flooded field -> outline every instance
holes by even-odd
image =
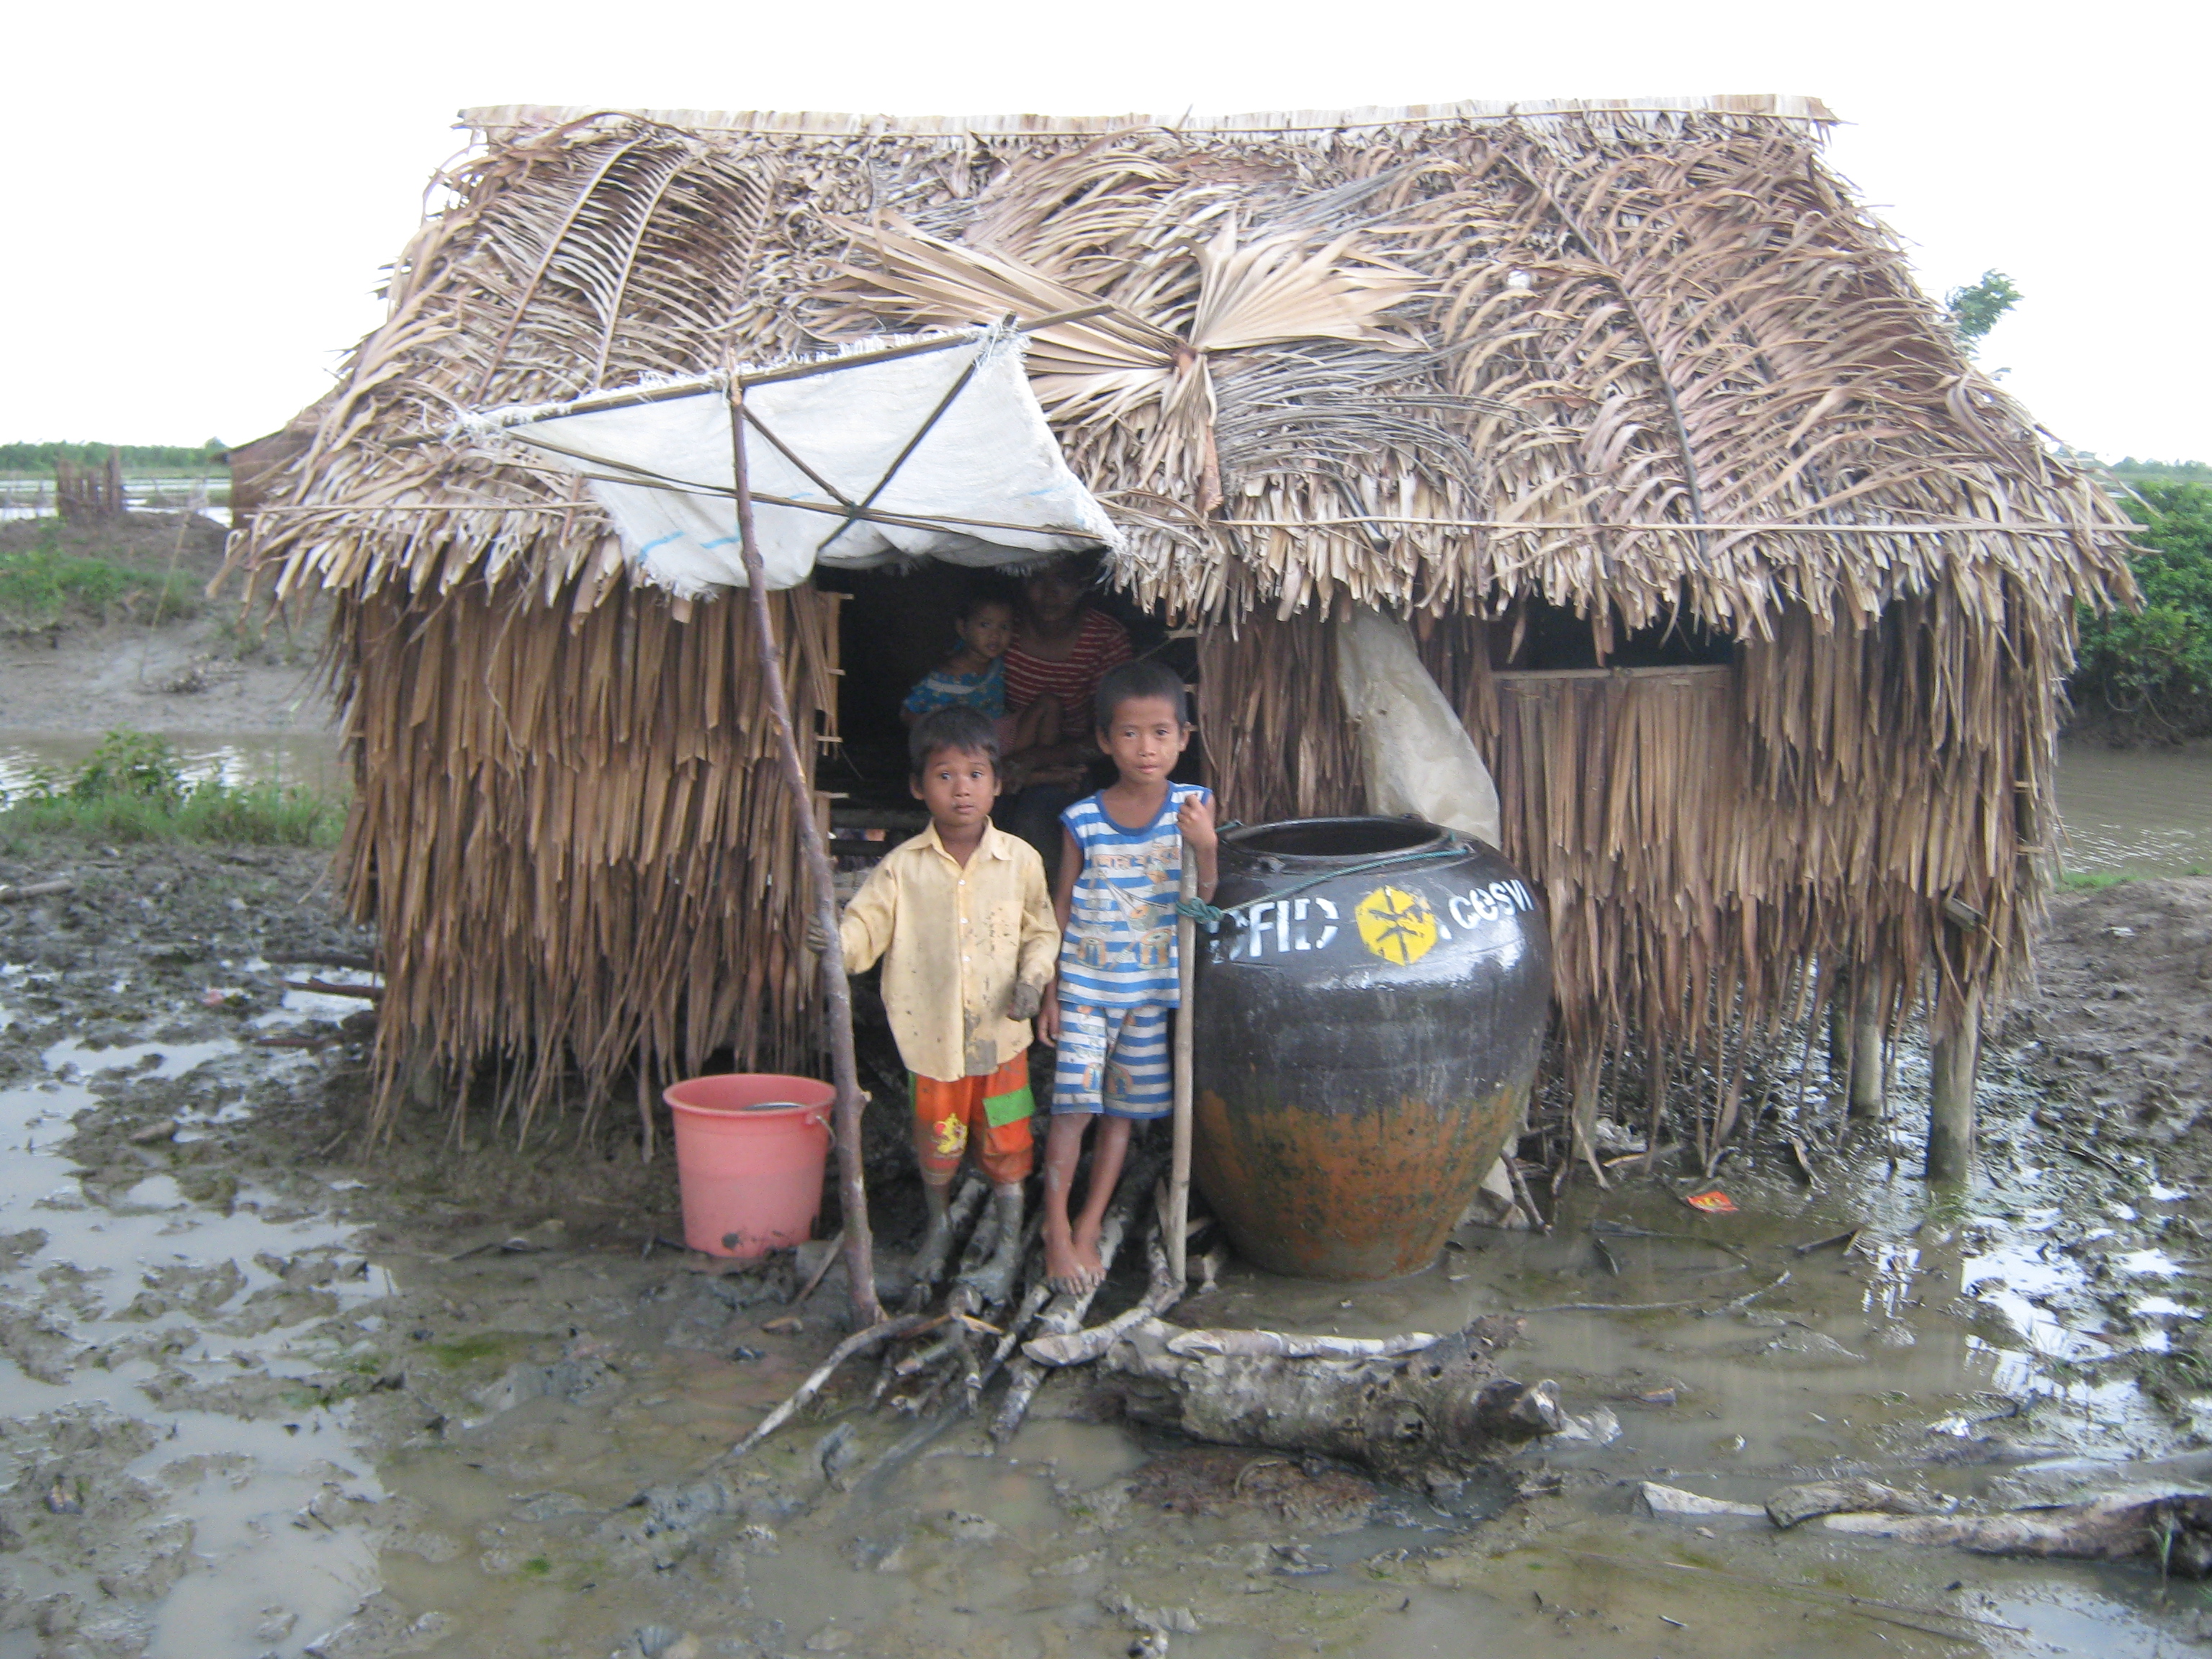
[[[2116,750],[2096,744],[2076,742],[2062,744],[2057,790],[2067,836],[2061,859],[2065,870],[2080,873],[2172,874],[2212,871],[2212,740],[2180,746]]]
[[[125,477],[124,486],[127,510],[137,513],[192,510],[228,528],[229,522],[228,473],[210,477]],[[0,478],[0,520],[39,519],[54,514],[54,488],[52,479]]]
[[[215,732],[164,730],[179,754],[185,775],[193,782],[219,776],[234,784],[270,782],[302,786],[322,793],[343,794],[351,784],[343,768],[333,736],[319,727],[302,731]],[[23,730],[0,726],[0,793],[29,787],[42,774],[67,777],[83,764],[100,742],[100,732]]]
[[[1278,1279],[1234,1265],[1172,1311],[1177,1324],[1358,1334],[1454,1331],[1484,1314],[1525,1313],[1506,1373],[1556,1382],[1567,1425],[1480,1471],[1437,1467],[1395,1484],[1326,1459],[1200,1445],[1123,1422],[1110,1377],[1062,1372],[1003,1449],[958,1415],[917,1443],[910,1419],[866,1409],[876,1365],[856,1361],[817,1409],[740,1462],[724,1455],[840,1334],[834,1290],[797,1310],[789,1260],[738,1272],[655,1243],[678,1231],[665,1151],[645,1164],[625,1134],[516,1155],[483,1125],[421,1112],[366,1153],[359,1139],[367,975],[337,965],[365,942],[331,920],[306,854],[80,848],[0,865],[0,883],[69,867],[77,890],[0,915],[0,1656],[701,1659],[700,1656],[1388,1656],[1536,1650],[1591,1656],[2180,1654],[2210,1630],[2201,1588],[2145,1563],[2019,1560],[1769,1522],[1760,1508],[1791,1486],[1858,1477],[1966,1516],[2160,1482],[2202,1490],[2212,1478],[2212,1375],[2197,1355],[2212,1275],[2198,1107],[2066,1091],[2043,1052],[2087,1053],[2077,982],[1999,1047],[1985,1097],[1984,1180],[1966,1196],[1932,1195],[1917,1178],[1920,1058],[1901,1056],[1896,1123],[1847,1138],[1816,1066],[1802,1108],[1720,1170],[1736,1212],[1708,1216],[1682,1201],[1707,1185],[1670,1170],[1569,1188],[1549,1236],[1465,1228],[1430,1273],[1357,1289]],[[2160,883],[2068,897],[2075,940],[2150,937]]]

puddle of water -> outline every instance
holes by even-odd
[[[327,1297],[307,1315],[282,1308],[286,1265],[321,1255],[344,1261],[344,1229],[320,1218],[273,1220],[264,1211],[289,1213],[264,1194],[241,1188],[227,1215],[188,1201],[173,1176],[157,1172],[102,1201],[80,1183],[81,1170],[58,1151],[76,1114],[94,1103],[87,1079],[118,1073],[177,1079],[239,1051],[230,1041],[94,1049],[66,1039],[45,1050],[52,1079],[0,1091],[0,1235],[37,1228],[46,1238],[0,1273],[0,1316],[15,1331],[0,1336],[15,1363],[0,1366],[0,1415],[15,1421],[19,1447],[27,1423],[74,1412],[129,1438],[128,1419],[151,1425],[152,1449],[122,1462],[113,1477],[163,1488],[163,1512],[191,1521],[190,1568],[154,1611],[150,1659],[215,1659],[274,1653],[286,1659],[343,1619],[379,1578],[374,1551],[360,1531],[295,1525],[295,1516],[334,1477],[374,1497],[382,1488],[348,1442],[348,1407],[323,1407],[305,1391],[271,1417],[197,1407],[179,1393],[249,1379],[301,1379],[320,1369],[301,1348],[304,1322],[389,1292],[386,1275],[345,1269],[313,1287]],[[46,1344],[36,1376],[25,1369],[18,1346],[59,1324],[69,1340]],[[296,1627],[275,1638],[258,1628],[273,1601],[297,1614]],[[30,1654],[27,1632],[0,1633],[0,1655]],[[275,1322],[258,1332],[257,1297]]]
[[[176,747],[185,778],[194,783],[219,776],[234,784],[270,782],[305,787],[322,793],[345,793],[351,787],[349,774],[342,763],[336,735],[317,725],[314,729],[257,732],[165,732],[162,735]],[[0,726],[0,791],[15,791],[29,786],[41,773],[68,778],[84,764],[101,740],[100,733],[67,732]],[[309,718],[319,720],[319,708]]]
[[[2062,743],[2056,788],[2065,837],[2061,862],[2069,872],[2170,875],[2212,871],[2212,742],[2200,741],[2174,748],[2114,750],[2090,743]]]

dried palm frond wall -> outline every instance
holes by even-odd
[[[2049,801],[2052,683],[2067,665],[2075,606],[2127,601],[2124,517],[1962,354],[1890,238],[1820,160],[1827,112],[1814,101],[1751,96],[1188,119],[933,118],[507,108],[470,115],[483,141],[394,270],[389,321],[359,347],[233,555],[264,592],[337,593],[363,784],[344,867],[396,961],[383,1055],[576,1055],[601,1080],[627,1043],[679,1058],[721,1040],[763,1061],[805,1040],[787,897],[747,892],[708,945],[690,932],[704,866],[676,878],[653,805],[689,752],[676,731],[632,756],[616,708],[708,672],[672,665],[617,694],[500,682],[480,653],[542,670],[548,643],[712,627],[735,674],[735,623],[632,592],[610,525],[571,478],[441,437],[462,408],[542,399],[817,348],[870,331],[1108,305],[1032,340],[1032,381],[1072,460],[1129,532],[1117,577],[1141,602],[1205,630],[1209,738],[1231,811],[1248,818],[1353,805],[1356,772],[1316,617],[1363,602],[1412,615],[1507,787],[1510,847],[1555,893],[1566,1025],[1586,1057],[1644,1023],[1680,1048],[1717,1019],[1763,1019],[1820,951],[1883,963],[1895,1008],[1939,945],[1929,908],[1957,895],[1990,916],[1947,977],[2015,970]],[[1680,617],[1736,641],[1735,675],[1553,684],[1480,672],[1475,627],[1539,599],[1588,617],[1598,640]],[[757,743],[733,726],[716,825],[782,855]],[[518,703],[539,710],[461,796],[441,773],[432,724],[495,738]],[[536,895],[539,866],[568,869],[592,844],[591,893],[510,921],[486,894]],[[474,982],[471,938],[499,938],[516,967],[495,997]],[[622,833],[575,807],[609,766]],[[708,951],[759,996],[708,991]]]
[[[498,1062],[501,1124],[523,1138],[573,1071],[594,1109],[616,1077],[633,1069],[644,1107],[659,1085],[699,1073],[708,1054],[727,1047],[770,1069],[805,1069],[813,1062],[810,985],[797,954],[807,901],[794,822],[762,696],[754,636],[741,602],[676,607],[663,595],[623,585],[599,605],[569,615],[471,580],[425,605],[386,591],[344,598],[334,619],[346,732],[360,785],[339,859],[355,915],[379,927],[386,981],[382,1067],[429,1067],[457,1085],[457,1134],[471,1075],[482,1060]],[[835,739],[837,598],[803,587],[772,596],[793,717],[800,732]]]
[[[1552,923],[1562,1053],[1580,1113],[1595,1109],[1601,1066],[1633,1048],[1647,1083],[1662,1080],[1676,1058],[1698,1062],[1716,1091],[1690,1117],[1709,1157],[1734,1127],[1748,1060],[1843,991],[1839,969],[1852,963],[1887,1030],[1924,1001],[1940,1026],[1956,1022],[1970,984],[2003,996],[2027,971],[2027,936],[2053,828],[2051,733],[2069,637],[2010,639],[2001,620],[1978,626],[1943,591],[1892,605],[1867,629],[1820,629],[1802,609],[1785,612],[1774,640],[1746,645],[1733,665],[1496,672],[1482,621],[1450,617],[1425,629],[1424,655],[1492,770],[1502,804],[1503,851],[1541,886]],[[1363,810],[1362,773],[1336,688],[1332,634],[1310,612],[1212,632],[1201,653],[1200,719],[1224,815],[1247,821]],[[1962,930],[1945,902],[1987,919]]]

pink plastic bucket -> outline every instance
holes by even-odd
[[[755,1257],[808,1240],[819,1211],[835,1091],[828,1083],[795,1076],[736,1073],[678,1082],[663,1094],[673,1114],[685,1242],[693,1249],[720,1256]]]

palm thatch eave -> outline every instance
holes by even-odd
[[[1503,100],[1467,100],[1432,104],[1200,115],[1189,112],[1170,118],[1140,113],[1085,116],[999,112],[974,115],[892,114],[845,112],[710,111],[684,109],[611,110],[603,106],[516,104],[472,106],[459,112],[459,124],[491,143],[526,132],[586,122],[612,114],[700,133],[749,133],[785,136],[940,137],[955,140],[1024,136],[1085,137],[1150,129],[1189,134],[1324,134],[1418,123],[1537,119],[1554,116],[1661,118],[1689,113],[1712,112],[1796,121],[1826,128],[1838,119],[1819,98],[1793,94],[1752,94]]]
[[[1041,337],[1032,369],[1079,465],[1133,533],[1121,576],[1142,598],[1184,619],[1225,619],[1340,600],[1481,615],[1531,594],[1638,625],[1685,609],[1738,637],[1762,637],[1793,605],[1848,626],[1948,583],[2061,626],[2075,605],[2127,599],[2124,518],[1956,349],[1888,238],[1819,163],[1827,110],[1814,99],[1729,97],[1462,104],[1178,119],[617,112],[511,106],[467,113],[485,140],[395,270],[392,319],[359,349],[291,480],[237,554],[284,590],[529,582],[546,602],[595,602],[625,568],[605,520],[574,484],[454,447],[405,447],[472,403],[536,400],[831,344],[860,332],[970,322],[1017,287],[1113,302],[1101,323]],[[1214,293],[1212,314],[1242,319],[1224,340],[1187,337],[1208,296],[1209,264],[1246,282],[1245,304]],[[1398,285],[1362,301],[1364,324],[1322,294],[1374,270]]]

